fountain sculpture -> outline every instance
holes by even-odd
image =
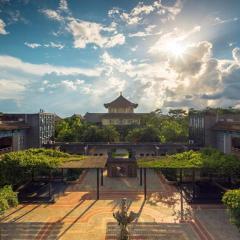
[[[137,214],[132,211],[131,211],[129,215],[128,216],[127,209],[127,203],[126,205],[127,199],[125,198],[124,197],[121,201],[121,206],[120,211],[113,213],[113,216],[117,221],[120,227],[120,232],[117,239],[120,240],[129,240],[129,235],[128,224],[129,224],[137,218]]]

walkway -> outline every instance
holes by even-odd
[[[149,193],[148,200],[144,203],[142,188],[139,184],[138,179],[120,178],[104,178],[104,185],[101,189],[100,194],[100,200],[95,201],[96,172],[92,170],[85,175],[80,184],[72,184],[68,186],[64,194],[57,199],[56,203],[52,204],[26,205],[19,205],[18,207],[7,212],[1,220],[1,240],[7,240],[11,239],[22,240],[34,239],[38,240],[42,239],[83,240],[101,240],[106,239],[111,240],[116,239],[116,234],[118,231],[118,226],[112,215],[113,211],[118,210],[121,197],[128,197],[128,210],[138,213],[138,218],[130,227],[132,239],[165,240],[210,240],[214,239],[219,240],[225,239],[234,240],[240,239],[235,227],[229,224],[224,209],[211,209],[198,207],[193,209],[185,203],[185,216],[186,222],[180,223],[180,215],[179,194],[175,187],[165,184],[163,179],[158,176],[155,172],[149,170],[148,179]],[[194,212],[198,219],[192,218]],[[221,231],[215,224],[221,225]]]

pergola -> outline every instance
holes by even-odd
[[[91,156],[87,156],[87,158],[80,160],[76,160],[64,162],[57,168],[64,169],[96,169],[96,178],[97,200],[99,200],[100,196],[100,186],[99,177],[101,173],[101,186],[103,186],[103,170],[105,169],[107,162],[107,157]],[[144,190],[144,200],[148,199],[147,198],[147,169],[161,170],[172,169],[179,170],[180,174],[180,197],[181,217],[182,221],[183,219],[183,193],[181,184],[182,184],[183,171],[192,169],[193,197],[195,194],[195,170],[201,168],[197,167],[185,167],[187,166],[178,167],[168,166],[170,167],[164,166],[146,166],[148,161],[148,159],[147,158],[144,162],[140,159],[137,163],[140,175],[139,182],[140,186],[143,186]],[[159,161],[159,157],[155,159]],[[153,158],[149,158],[150,162]]]
[[[96,179],[97,197],[97,201],[99,198],[99,175],[101,174],[101,186],[103,186],[103,169],[105,168],[107,161],[107,157],[102,156],[102,157],[89,156],[81,160],[72,160],[64,162],[56,168],[61,169],[96,169]],[[100,174],[99,173],[100,171]]]
[[[147,174],[147,169],[162,170],[170,169],[175,170],[179,170],[180,176],[179,182],[180,184],[180,202],[181,216],[181,220],[183,220],[184,219],[183,196],[182,184],[183,180],[183,171],[186,170],[191,170],[192,172],[192,176],[193,196],[194,199],[195,195],[195,191],[196,193],[195,184],[196,180],[195,179],[195,171],[197,170],[204,169],[200,166],[192,164],[187,165],[183,162],[177,162],[177,164],[173,162],[169,162],[169,163],[164,161],[164,157],[144,157],[146,158],[138,159],[137,163],[138,167],[140,170],[140,185],[142,185],[143,183],[143,178],[144,180],[144,199],[146,200],[147,196],[147,182],[146,178]],[[144,178],[142,176],[144,174]]]
[[[100,184],[99,181],[99,177],[101,174],[101,186],[103,186],[103,171],[106,167],[108,157],[102,156],[101,157],[97,156],[85,156],[87,157],[81,160],[72,160],[64,162],[56,168],[61,169],[96,169],[96,178],[97,198],[98,201],[100,193],[99,188]],[[144,185],[144,198],[146,201],[147,193],[147,168],[151,169],[148,167],[144,167],[138,166],[138,167],[140,171],[140,186]]]
[[[97,195],[97,199],[99,199],[99,195],[100,191],[99,192],[100,182],[102,187],[103,185],[103,171],[106,167],[107,161],[107,157],[103,156],[86,156],[86,157],[80,160],[76,159],[64,162],[56,168],[61,169],[96,169],[96,181]],[[180,185],[182,182],[183,170],[192,170],[193,197],[195,194],[195,170],[201,168],[197,167],[192,167],[180,166],[176,167],[170,166],[169,167],[165,166],[147,166],[146,164],[150,159],[150,161],[154,159],[159,160],[159,157],[154,158],[152,157],[143,161],[140,158],[137,162],[137,166],[139,170],[140,174],[139,184],[144,187],[144,198],[146,201],[147,195],[147,169],[162,170],[171,169],[175,169],[180,171]],[[101,174],[101,180],[99,183],[99,177]]]

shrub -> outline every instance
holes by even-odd
[[[18,204],[17,193],[15,192],[13,192],[12,187],[9,185],[7,185],[0,189],[0,214],[3,214],[8,208],[17,206]]]
[[[232,221],[239,229],[240,227],[240,189],[235,189],[237,190],[230,190],[225,193],[222,200],[225,205],[226,205],[229,210],[231,219],[231,223]]]

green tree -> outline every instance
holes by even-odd
[[[147,127],[140,128],[136,128],[130,131],[126,137],[127,141],[132,142],[160,142],[159,133],[158,129],[153,126],[145,126]]]
[[[169,116],[174,118],[177,119],[182,119],[186,117],[188,116],[186,115],[188,115],[186,110],[180,109],[170,109],[168,113]]]
[[[120,138],[120,134],[119,133],[116,129],[115,127],[110,125],[111,126],[106,126],[101,129],[101,133],[105,142],[118,142]]]
[[[158,133],[158,139],[162,142],[186,142],[188,138],[188,115],[186,111],[182,109],[173,109],[169,110],[168,114],[163,114],[161,110],[159,109],[158,109],[153,112],[152,112],[148,115],[147,115],[142,119],[142,123],[145,127],[149,127],[150,126],[156,129]],[[134,133],[137,134],[137,132]]]

